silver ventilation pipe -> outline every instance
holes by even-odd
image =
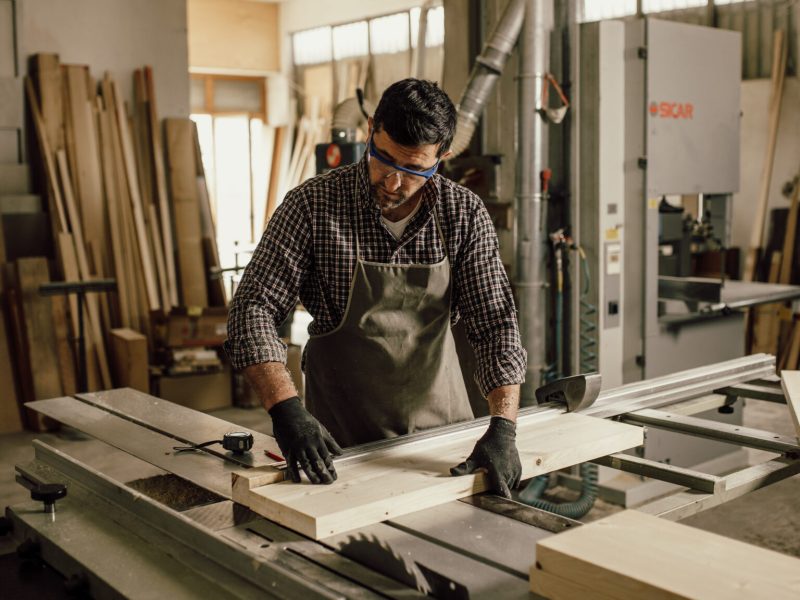
[[[480,117],[511,53],[521,30],[524,13],[525,0],[509,0],[501,17],[476,61],[467,84],[458,103],[457,124],[455,136],[451,147],[452,153],[451,158],[458,156],[467,148],[473,135]]]
[[[518,144],[516,174],[517,188],[516,201],[517,245],[515,286],[517,297],[522,344],[528,352],[528,364],[525,383],[521,391],[522,406],[535,404],[535,390],[541,383],[542,375],[546,367],[546,330],[545,255],[546,197],[542,175],[548,164],[548,126],[542,111],[541,99],[545,76],[549,72],[550,37],[553,27],[553,0],[525,0],[525,17],[520,39],[520,53],[518,87]]]

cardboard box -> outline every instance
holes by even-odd
[[[220,347],[227,338],[227,328],[228,312],[227,307],[210,307],[201,309],[174,308],[168,315],[161,314],[155,318],[157,337],[160,345],[171,348],[180,347]]]
[[[230,369],[226,367],[222,372],[207,374],[171,375],[164,375],[158,378],[159,391],[157,395],[161,398],[200,411],[207,411],[229,407],[232,403],[232,386]]]

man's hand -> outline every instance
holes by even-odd
[[[325,427],[320,424],[302,405],[298,397],[293,397],[275,404],[268,411],[272,418],[274,436],[286,460],[288,470],[292,480],[296,483],[300,482],[299,466],[303,470],[310,481],[315,484],[323,483],[328,484],[333,482],[337,477],[333,462],[332,455],[337,456],[342,455],[342,450]]]
[[[491,492],[506,498],[511,498],[510,488],[519,488],[521,476],[521,464],[515,442],[516,432],[516,426],[514,422],[502,417],[492,417],[487,431],[478,441],[469,457],[463,462],[450,470],[452,475],[457,476],[469,474],[481,468],[487,471]]]

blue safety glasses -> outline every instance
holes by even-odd
[[[385,177],[397,172],[421,178],[426,180],[432,177],[436,172],[440,163],[439,159],[433,166],[426,170],[422,171],[417,171],[397,165],[379,154],[374,144],[372,137],[370,135],[369,146],[369,156],[375,159],[391,170],[386,173]]]

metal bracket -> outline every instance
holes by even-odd
[[[646,60],[648,57],[648,52],[646,47],[638,47],[637,50],[637,57],[641,59]]]

